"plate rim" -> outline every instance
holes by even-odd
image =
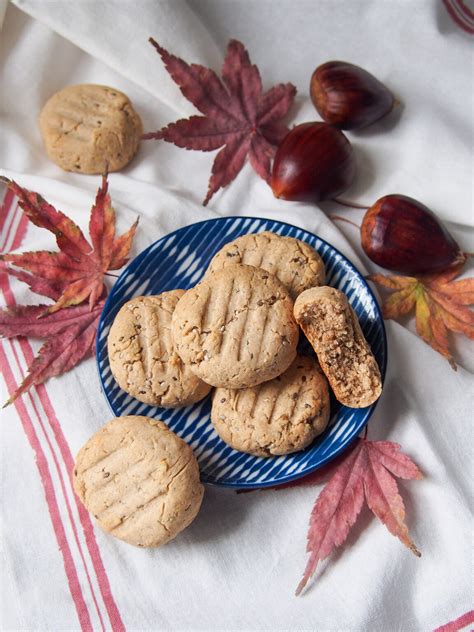
[[[377,317],[381,326],[383,355],[383,363],[380,367],[382,386],[384,385],[388,360],[388,348],[386,330],[384,321],[377,297],[360,271],[340,250],[313,232],[290,223],[276,219],[245,215],[225,215],[206,219],[184,225],[158,238],[129,261],[120,274],[117,280],[112,287],[106,299],[99,318],[95,341],[96,367],[102,393],[111,412],[116,415],[105,389],[103,377],[100,368],[99,346],[104,325],[104,314],[112,302],[113,290],[134,263],[138,257],[142,256],[155,246],[158,241],[168,238],[192,227],[211,222],[219,222],[231,220],[256,220],[274,222],[309,234],[327,246],[339,255],[359,278],[373,300]],[[245,484],[230,482],[201,481],[202,484],[229,489],[250,489],[273,488],[290,483],[294,481],[307,476],[319,469],[345,452],[358,437],[362,429],[367,425],[383,395],[383,388],[382,395],[371,405],[367,415],[357,428],[350,440],[343,444],[334,452],[303,473],[290,474],[277,483],[271,481],[259,483],[250,482]]]

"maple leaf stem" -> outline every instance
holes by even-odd
[[[330,213],[329,218],[334,221],[340,221],[345,222],[353,226],[359,230],[360,230],[360,226],[358,225],[354,222],[346,218],[342,217],[338,215],[331,214]]]
[[[112,273],[108,272],[107,273],[106,271],[105,276],[107,276],[111,277],[116,278],[118,279],[120,275],[116,275]]]
[[[295,596],[299,596],[306,585],[308,580],[305,578],[303,578],[299,583],[296,589],[294,594]]]
[[[422,554],[421,553],[413,543],[410,543],[409,548],[414,554],[416,557],[420,558]]]

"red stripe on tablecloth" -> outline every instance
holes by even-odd
[[[89,552],[94,568],[103,600],[114,632],[125,632],[125,628],[115,601],[112,594],[108,578],[95,537],[91,520],[88,514],[73,491],[73,495],[77,506],[81,523]],[[68,471],[72,473],[74,462],[71,452],[64,435],[44,384],[35,387],[59,447],[61,455]],[[27,363],[31,362],[34,356],[31,346],[26,339],[20,339],[20,344]],[[23,216],[26,221],[25,226],[20,222],[15,236],[14,244],[17,240],[19,235],[25,232],[28,219]],[[8,287],[6,291],[10,300],[14,305],[15,301],[7,280]],[[73,519],[70,515],[74,531],[77,539],[76,527]],[[5,199],[5,208],[7,208],[7,197],[10,192],[8,189]],[[94,601],[97,607],[96,598],[91,586],[92,593]],[[87,567],[84,562],[85,569],[90,584]],[[99,616],[102,622],[102,618],[99,611]],[[19,243],[14,247],[16,248],[21,244]],[[60,482],[63,486],[62,476]],[[82,551],[79,547],[83,561]],[[11,206],[12,196],[9,202]]]
[[[13,192],[9,189],[7,189],[3,202],[1,206],[0,221],[0,231],[3,230],[4,225],[8,215],[14,196]]]
[[[8,242],[9,237],[15,220],[16,208],[11,209],[11,201],[9,206],[5,205],[1,208],[4,212],[2,215],[2,229],[3,237],[1,245],[1,250],[4,251]]]
[[[467,6],[463,0],[451,0],[454,4],[465,17],[468,21],[473,21],[474,23],[474,11],[473,11]]]
[[[12,218],[7,228],[4,241],[2,245],[2,249],[6,248],[11,232],[15,220],[15,216],[16,215],[12,214]]]
[[[456,24],[465,31],[470,34],[474,34],[474,23],[473,25],[474,14],[459,0],[443,0],[443,4],[451,17]]]
[[[20,246],[25,235],[28,224],[28,219],[23,213],[19,222],[9,251],[13,251]],[[0,251],[3,252],[6,247],[8,243],[11,232],[15,222],[16,216],[15,210],[11,215],[12,217],[9,225],[4,239],[0,247]]]
[[[470,11],[470,10],[465,4],[462,0],[446,0],[449,4],[460,20],[461,20],[466,24],[472,26],[474,19],[474,13]]]
[[[449,0],[451,6],[457,15],[459,19],[463,22],[465,26],[472,29],[474,26],[474,19],[473,15],[468,8],[464,4],[461,0]]]
[[[64,565],[69,587],[76,608],[82,631],[93,632],[92,626],[87,607],[82,594],[81,588],[69,545],[62,522],[51,476],[48,465],[28,412],[24,403],[21,399],[17,399],[14,404],[21,421],[24,431],[35,453],[37,465],[44,490],[47,504],[57,541],[63,557]],[[0,366],[10,394],[16,389],[16,383],[2,345],[0,345]]]
[[[33,397],[28,393],[33,407],[51,452],[54,461],[65,500],[68,514],[72,527],[74,536],[85,571],[95,607],[101,623],[102,629],[105,630],[103,619],[96,597],[80,541],[75,521],[72,512],[61,469]],[[65,449],[66,455],[63,451],[65,441],[58,431],[59,423],[55,416],[44,385],[40,385],[36,390],[47,418],[53,428],[54,436],[60,446],[60,451],[68,472],[72,473],[73,465],[72,454]],[[5,274],[0,276],[0,287],[4,294],[7,306],[11,307],[15,305],[15,299]],[[20,337],[18,341],[28,366],[33,360],[34,356],[32,348],[25,338]],[[90,546],[84,525],[83,529],[93,565],[97,575],[96,565],[98,549],[94,538],[95,550]],[[81,512],[85,514],[85,519],[88,520],[88,515],[72,489],[72,493],[81,517]],[[11,346],[19,371],[23,371],[17,352],[11,340]],[[110,615],[104,596],[99,577],[98,578],[99,586],[110,618]],[[55,423],[51,423],[51,417],[54,417]],[[100,553],[98,561],[101,565]],[[110,619],[113,626],[115,620]],[[92,531],[92,526],[89,520],[90,527]],[[104,574],[105,570],[102,564]]]
[[[22,214],[20,221],[18,225],[17,230],[12,243],[11,250],[17,249],[21,244],[26,233],[27,228],[29,221],[26,215]]]
[[[40,414],[31,392],[28,392],[28,396],[31,402],[34,411],[51,452],[55,464],[66,505],[67,511],[72,526],[74,538],[85,570],[86,576],[96,610],[101,624],[102,630],[105,630],[103,619],[95,594],[94,590],[79,538],[75,522],[73,517],[60,466],[45,428]],[[18,354],[12,340],[9,340],[18,369],[22,374],[22,368]],[[23,348],[23,343],[27,341],[19,339],[20,344]],[[26,358],[25,349],[21,348],[25,357],[28,363],[28,358]]]
[[[88,513],[75,494],[74,495],[90,556],[93,563],[103,600],[114,632],[125,632],[125,627],[122,620],[117,606],[112,594],[110,585],[95,537],[93,526]],[[58,419],[52,405],[45,386],[40,384],[36,389],[54,433],[56,439],[60,448],[61,454],[68,470],[72,474],[74,462],[71,452],[60,427]]]
[[[433,631],[435,632],[457,632],[468,625],[474,623],[474,610],[473,610],[466,613],[455,620],[440,627]]]

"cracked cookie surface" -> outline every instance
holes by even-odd
[[[315,360],[309,357],[297,356],[292,365],[282,374],[272,380],[251,388],[237,390],[220,388],[214,390],[211,419],[219,436],[234,449],[258,456],[284,455],[304,449],[326,428],[329,418],[330,407],[327,381]]]
[[[273,378],[285,371],[295,358],[298,338],[298,329],[293,314],[293,302],[284,286],[277,278],[264,270],[245,265],[233,265],[209,274],[197,285],[186,292],[178,302],[172,318],[172,332],[176,350],[186,365],[205,382],[217,387],[242,388],[255,385]]]
[[[360,327],[359,322],[344,293],[336,289],[325,286],[308,290],[301,294],[295,302],[294,311],[295,317],[316,352],[320,364],[338,401],[349,407],[359,408],[368,406],[378,399],[382,390],[380,370]]]
[[[130,544],[143,547],[157,547],[169,541],[192,522],[199,510],[203,494],[203,487],[200,482],[198,465],[191,448],[161,421],[139,416],[127,416],[111,420],[90,438],[78,453],[73,474],[74,490],[88,511],[92,513],[104,531]]]
[[[119,170],[129,163],[137,151],[143,130],[141,119],[134,109],[128,97],[116,89],[101,85],[83,84],[69,86],[53,95],[46,103],[41,112],[39,119],[40,129],[49,158],[64,170],[92,174],[101,174]]]
[[[317,252],[306,243],[294,238],[281,236],[268,230],[260,233],[244,235],[225,245],[214,257],[211,261],[208,270],[212,272],[234,264],[240,264],[251,265],[265,270],[275,275],[289,291],[290,296],[294,299],[303,291],[309,288],[322,285],[325,281],[325,269],[323,261]]]
[[[190,369],[183,364],[174,347],[171,332],[171,321],[173,312],[184,290],[173,290],[159,295],[137,297],[124,304],[115,318],[110,330],[107,343],[110,365],[113,376],[121,388],[135,398],[147,404],[171,408],[189,405],[203,399],[209,392],[211,387],[198,378]]]

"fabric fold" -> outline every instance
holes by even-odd
[[[184,0],[141,0],[136,4],[120,0],[104,0],[98,3],[78,2],[64,2],[60,0],[50,0],[46,3],[33,0],[14,0],[18,8],[45,24],[60,35],[153,95],[181,115],[193,113],[193,108],[169,80],[169,76],[160,61],[156,52],[148,42],[148,38],[152,37],[177,54],[193,62],[220,67],[223,51],[219,50],[200,20]]]

